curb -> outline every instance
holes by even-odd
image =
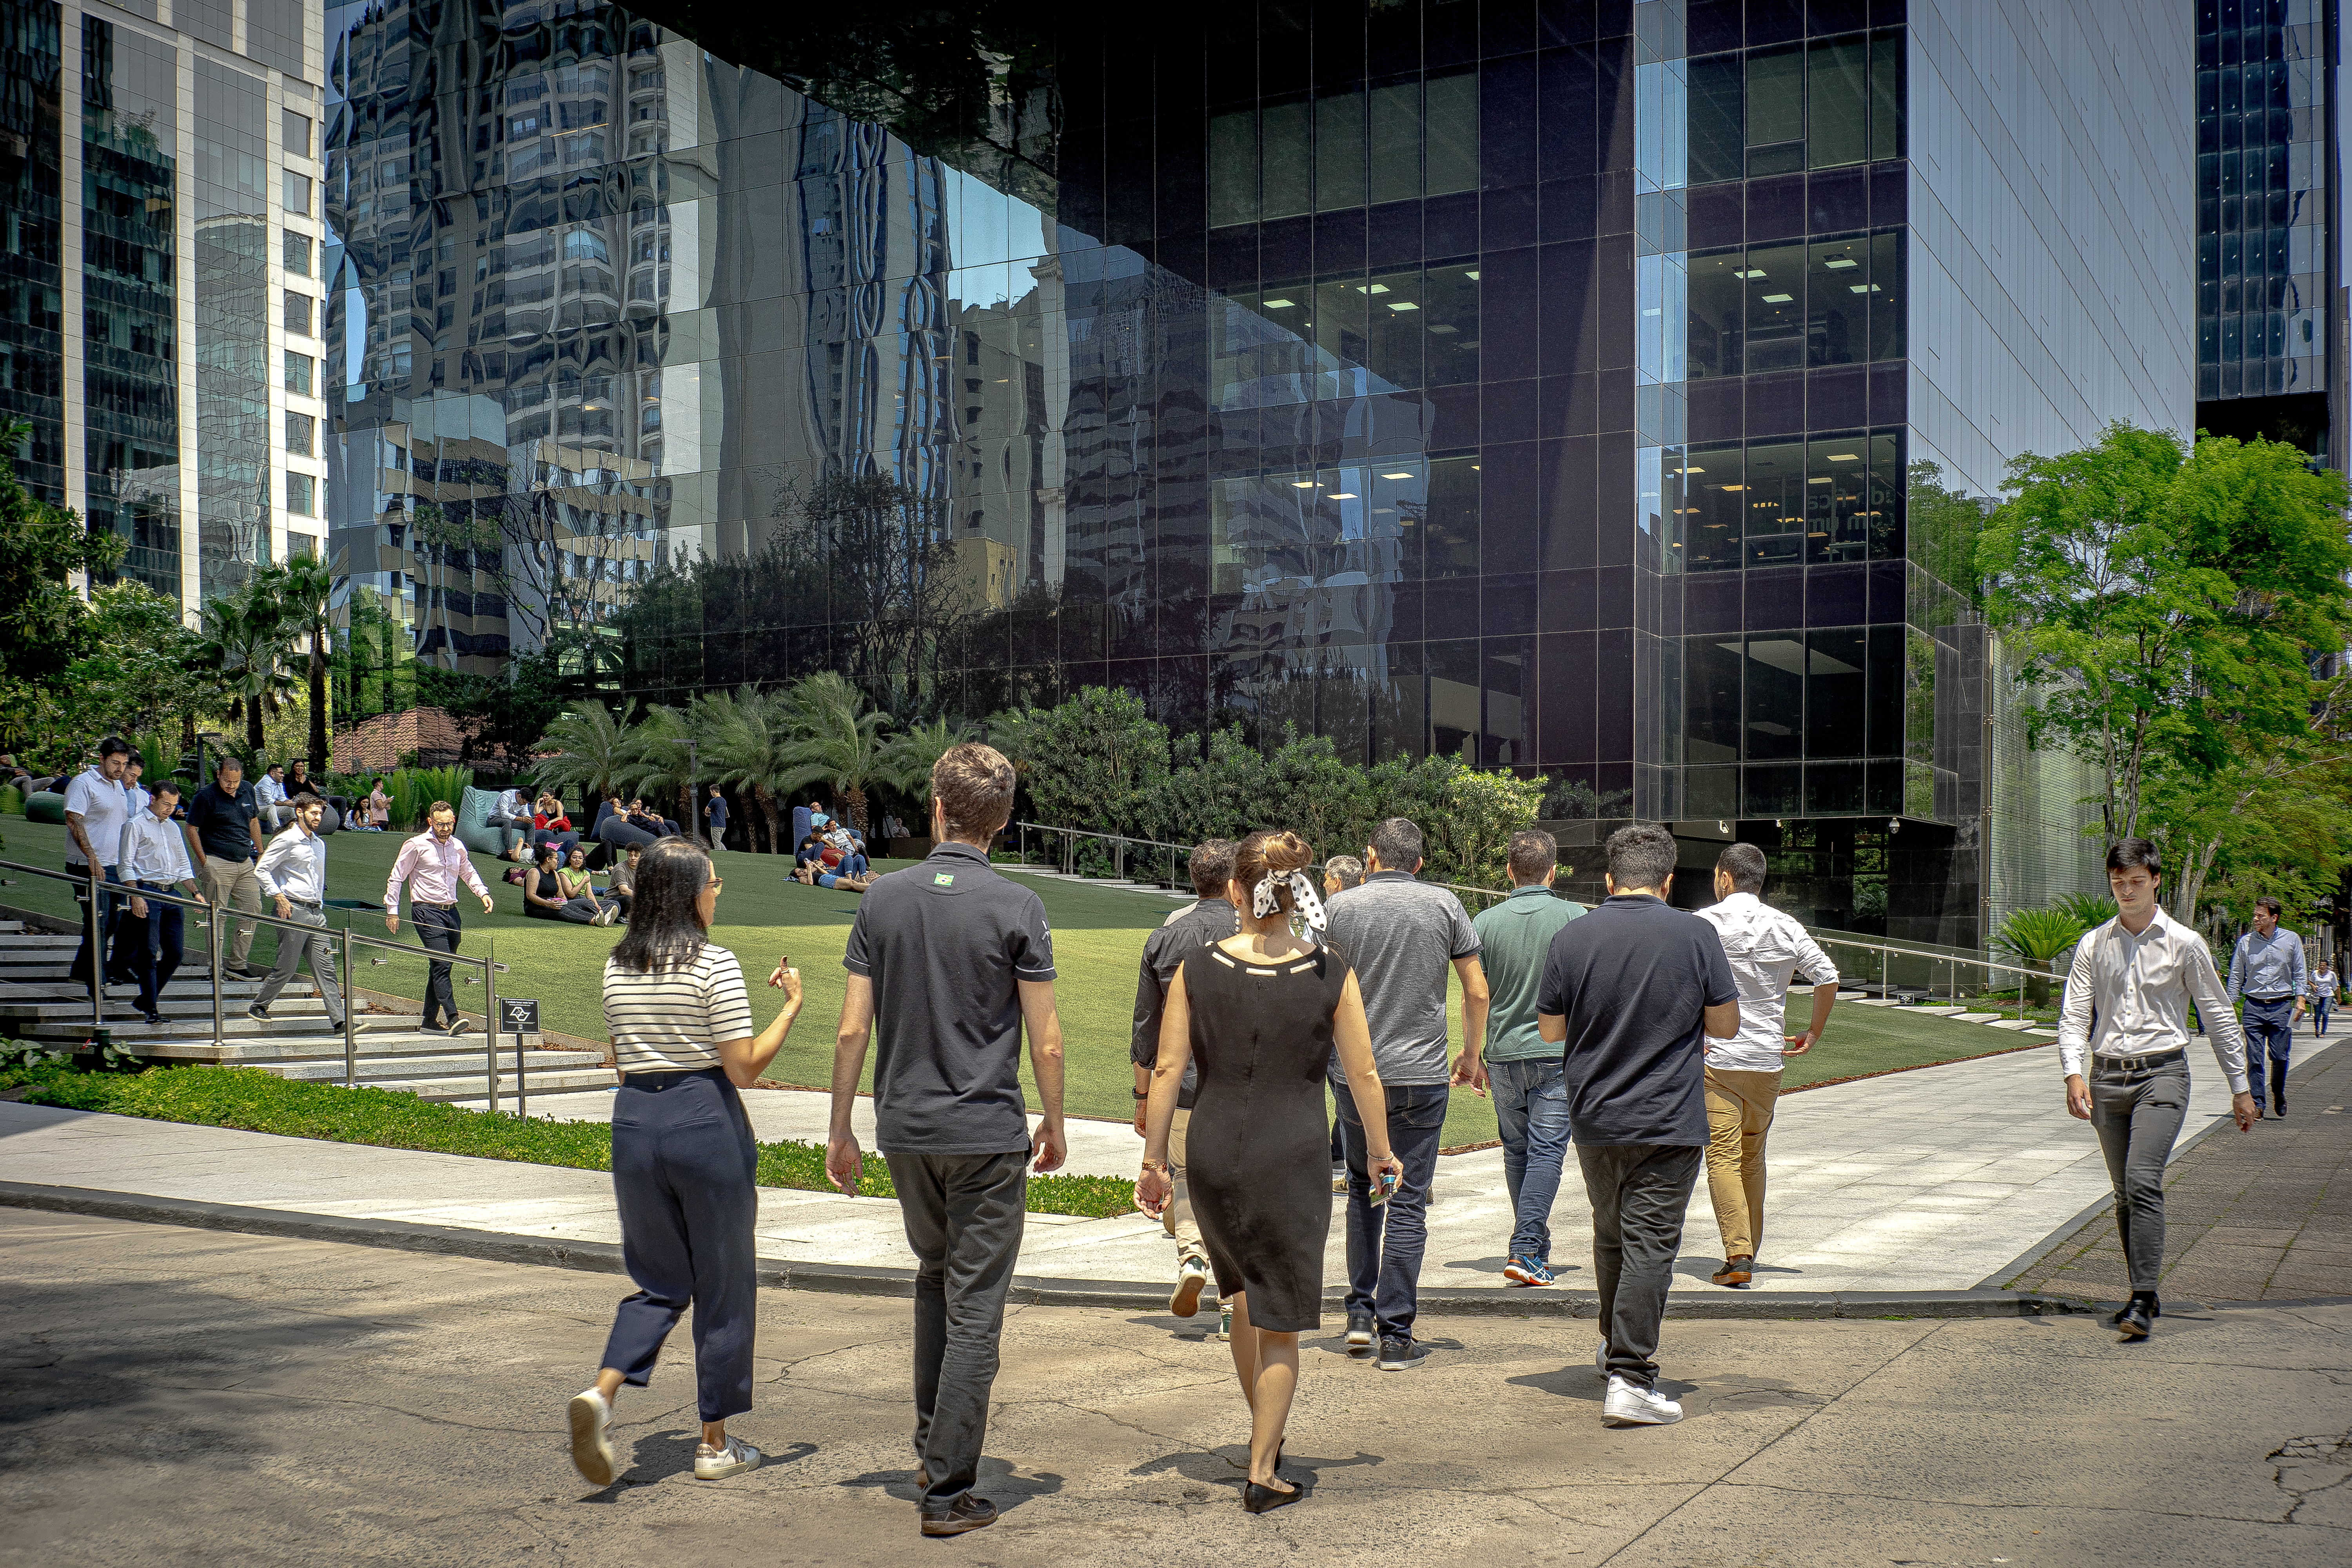
[[[562,1240],[384,1219],[346,1217],[37,1184],[0,1182],[2,1206],[620,1275],[625,1272],[619,1245]],[[1943,1291],[1810,1292],[1668,1296],[1666,1317],[1687,1320],[1795,1320],[2027,1317],[2080,1312],[2084,1306],[2061,1299],[1994,1289]],[[1589,1293],[1549,1291],[1538,1294],[1460,1288],[1430,1288],[1419,1292],[1420,1310],[1430,1315],[1570,1319],[1597,1317],[1597,1297]],[[1164,1288],[1144,1283],[1015,1277],[1008,1300],[1024,1305],[1084,1307],[1165,1316],[1168,1304]],[[911,1300],[915,1270],[761,1261],[755,1275],[762,1287]],[[1330,1291],[1324,1300],[1326,1315],[1344,1315],[1343,1294]]]

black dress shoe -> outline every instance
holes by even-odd
[[[2143,1339],[2149,1333],[2151,1314],[2148,1302],[2136,1300],[2127,1305],[2116,1321],[2116,1325],[2126,1340]]]
[[[922,1511],[920,1518],[920,1531],[926,1537],[942,1537],[957,1535],[985,1527],[996,1521],[999,1513],[993,1504],[973,1493],[966,1492],[956,1499],[946,1511]]]
[[[1253,1481],[1245,1481],[1242,1500],[1244,1510],[1257,1515],[1296,1502],[1304,1495],[1303,1489],[1295,1486],[1286,1491],[1260,1485]]]
[[[2284,1119],[2286,1113],[2284,1097],[2283,1093],[2274,1093],[2273,1097],[2273,1114],[2279,1119]]]
[[[2136,1304],[2144,1305],[2150,1318],[2161,1318],[2161,1300],[2152,1296],[2128,1301],[2108,1316],[2107,1321],[2111,1325],[2119,1325]]]

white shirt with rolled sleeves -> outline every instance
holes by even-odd
[[[1839,975],[1834,964],[1792,916],[1763,903],[1755,894],[1736,891],[1715,905],[1695,912],[1716,928],[1738,986],[1740,1014],[1739,1033],[1729,1040],[1706,1039],[1706,1065],[1725,1071],[1778,1071],[1782,1068],[1786,1039],[1786,995],[1796,973],[1816,984],[1837,983]]]
[[[296,903],[320,905],[324,898],[325,845],[321,836],[306,831],[299,822],[273,837],[256,865],[256,877],[264,894],[272,898],[282,896]]]
[[[2060,1058],[2064,1075],[2084,1073],[2084,1059],[2135,1058],[2185,1047],[2189,1038],[2186,1016],[2193,1001],[2219,1064],[2233,1094],[2248,1091],[2246,1038],[2203,938],[2171,920],[2159,909],[2137,938],[2122,926],[2120,916],[2103,923],[2080,940],[2071,966],[2060,1018]]]
[[[151,809],[131,818],[122,830],[117,872],[122,881],[166,885],[193,880],[194,877],[179,822],[168,817],[158,819]]]

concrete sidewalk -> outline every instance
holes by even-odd
[[[2107,1198],[2107,1177],[2088,1126],[2065,1116],[2053,1047],[1803,1091],[1783,1099],[1773,1135],[1769,1228],[1756,1289],[1807,1293],[1961,1289],[2004,1281],[2018,1260]],[[0,1104],[0,1180],[322,1215],[393,1220],[571,1241],[618,1242],[609,1177],[598,1173]],[[912,1268],[894,1204],[827,1193],[762,1189],[759,1236],[761,1257],[782,1263]],[[1442,1159],[1422,1281],[1428,1287],[1508,1289],[1501,1277],[1510,1225],[1499,1149]],[[1170,1278],[1173,1250],[1155,1222],[1133,1214],[1110,1220],[1032,1215],[1019,1269],[1026,1277],[1153,1283]],[[1585,1194],[1572,1157],[1554,1212],[1553,1263],[1565,1288],[1591,1290],[1591,1227]],[[822,1135],[824,1096],[774,1090],[747,1097],[763,1138]],[[1704,1179],[1693,1200],[1675,1289],[1708,1293],[1719,1243]],[[1131,1174],[1139,1146],[1129,1128],[1074,1122],[1077,1169]],[[2226,1114],[2226,1095],[2201,1045],[2192,1058],[2193,1097],[2184,1141]],[[1344,1237],[1336,1215],[1326,1267],[1327,1287],[1345,1285]],[[2302,1042],[2303,1061],[2334,1042]]]

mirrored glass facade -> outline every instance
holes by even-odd
[[[2011,280],[1968,271],[1951,237],[1971,216],[1912,155],[1923,133],[1948,152],[1951,81],[1980,76],[1943,11],[1914,0],[1362,1],[1208,7],[1139,26],[1054,9],[975,30],[880,14],[824,39],[794,19],[733,18],[688,39],[647,10],[513,0],[465,12],[393,3],[329,12],[325,389],[332,546],[357,617],[399,625],[415,656],[479,673],[550,645],[616,691],[649,700],[840,668],[907,718],[1051,702],[1090,684],[1130,687],[1180,735],[1233,724],[1267,744],[1296,724],[1362,760],[1437,752],[1549,778],[1548,819],[1588,841],[1628,818],[1674,822],[1704,860],[1732,833],[1783,852],[1808,919],[1972,943],[1987,910],[1987,643],[1964,588],[1971,526],[2010,454],[2159,402],[2160,370],[2077,387],[2029,332],[2002,331],[2019,372],[1966,383],[1980,333],[1948,301],[2012,310]],[[2181,234],[2175,300],[2145,329],[2188,395],[2189,240]],[[1948,178],[2000,184],[2021,212],[2049,194],[1982,151]],[[2149,57],[2187,92],[2187,18]],[[2189,139],[2143,166],[2185,201]],[[2094,159],[2104,119],[2065,149]]]

